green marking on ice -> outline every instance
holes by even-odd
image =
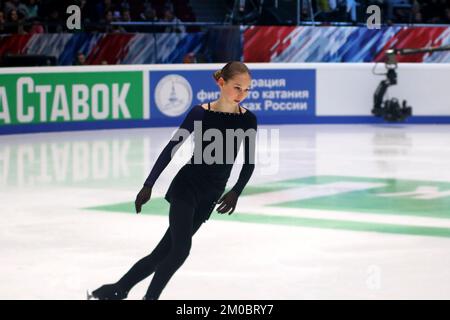
[[[330,194],[321,195],[317,197],[312,196],[296,200],[277,203],[276,199],[266,207],[273,207],[275,213],[277,207],[302,209],[302,208],[326,210],[331,211],[361,212],[385,215],[389,214],[444,218],[450,218],[450,192],[450,183],[443,182],[408,180],[382,179],[358,177],[316,176],[272,182],[256,186],[248,186],[244,191],[241,197],[267,194],[295,188],[322,187],[330,189]],[[341,230],[373,232],[395,234],[442,237],[450,237],[450,228],[446,228],[383,223],[328,219],[324,218],[307,218],[291,216],[282,216],[239,212],[239,206],[233,215],[224,215],[213,212],[211,220],[291,226]],[[163,198],[151,198],[149,203],[143,206],[141,214],[167,216],[169,211],[169,203]],[[86,209],[112,212],[130,213],[135,214],[134,202],[127,202],[94,207]],[[365,184],[372,183],[378,183],[382,187],[372,187],[361,190],[336,192],[332,187],[334,183],[345,183],[348,182]]]

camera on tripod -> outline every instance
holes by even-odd
[[[412,115],[412,107],[407,106],[407,101],[403,100],[401,107],[398,99],[394,98],[383,101],[384,95],[389,87],[397,84],[397,75],[396,71],[397,65],[397,55],[405,55],[441,51],[450,51],[450,46],[446,46],[442,47],[412,49],[390,49],[386,51],[386,57],[385,66],[388,72],[381,75],[386,75],[386,79],[380,82],[374,94],[374,105],[372,111],[373,116],[382,117],[385,121],[392,122],[396,122],[405,121],[408,117]]]
[[[397,50],[391,49],[386,51],[387,58],[385,64],[387,71],[386,75],[387,79],[382,81],[377,88],[374,95],[374,106],[371,113],[375,116],[382,117],[385,121],[392,122],[396,122],[405,121],[407,117],[412,116],[412,107],[407,106],[407,101],[403,100],[402,106],[400,106],[399,100],[395,98],[383,101],[384,96],[389,86],[397,84],[397,74],[395,70],[397,67],[397,62],[396,58]]]
[[[382,81],[377,88],[374,95],[374,106],[372,110],[372,114],[378,117],[382,117],[385,121],[392,122],[397,122],[406,120],[406,118],[412,115],[412,108],[407,106],[406,100],[404,99],[401,107],[398,99],[394,98],[383,101],[384,96],[389,86],[397,84],[397,74],[395,70],[397,68],[396,51],[391,49],[387,51],[386,69],[388,70],[386,74],[387,79]]]
[[[400,106],[399,100],[393,97],[392,99],[384,101],[381,108],[375,108],[372,110],[372,114],[378,117],[383,117],[385,121],[391,122],[395,122],[404,121],[408,117],[412,115],[412,108],[407,106],[406,100],[403,100],[402,106]]]

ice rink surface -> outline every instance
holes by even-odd
[[[232,216],[213,215],[194,237],[191,254],[161,295],[163,299],[450,299],[450,125],[386,125],[291,125],[259,127],[256,169]],[[139,259],[151,252],[168,227],[168,205],[162,198],[173,176],[189,156],[189,143],[185,144],[155,184],[152,198],[141,215],[135,215],[133,202],[159,153],[170,138],[175,128],[136,129],[50,133],[0,136],[0,196],[1,212],[0,235],[0,299],[86,299],[86,289],[92,290],[103,284],[115,282]],[[141,299],[149,285],[150,277],[130,291],[129,299]],[[235,184],[241,164],[234,165],[228,188]]]

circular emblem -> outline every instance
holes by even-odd
[[[176,117],[181,115],[190,107],[192,100],[192,89],[188,81],[183,76],[172,74],[164,77],[159,81],[155,89],[155,102],[158,109],[165,115],[172,117]]]

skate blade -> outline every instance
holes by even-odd
[[[87,299],[88,300],[99,300],[93,295],[91,295],[93,294],[89,292],[89,290],[86,291]]]

